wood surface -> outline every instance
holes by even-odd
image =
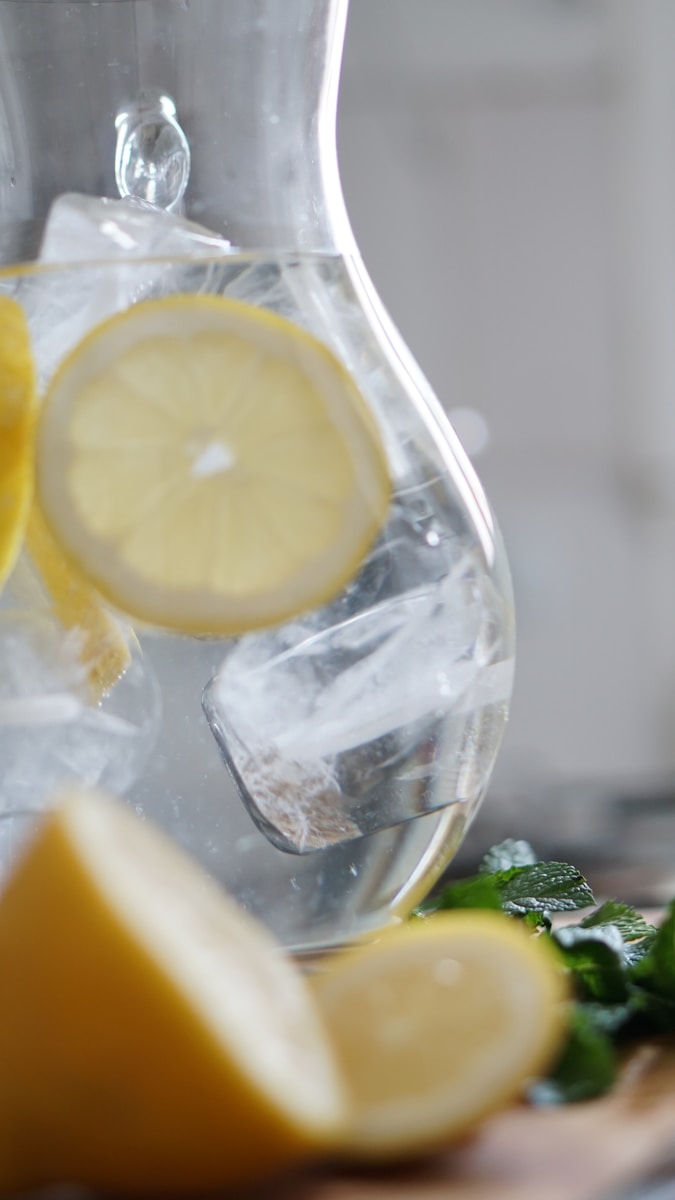
[[[675,1155],[675,1041],[640,1045],[627,1058],[619,1084],[610,1095],[581,1104],[541,1108],[517,1106],[490,1119],[465,1143],[427,1162],[377,1172],[323,1169],[305,1177],[293,1177],[247,1195],[245,1200],[293,1200],[467,1200],[606,1200],[619,1188],[636,1180],[652,1165]]]

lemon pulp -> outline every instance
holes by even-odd
[[[449,1142],[470,1129],[487,1114],[518,1096],[528,1078],[548,1066],[564,1038],[567,989],[561,968],[552,951],[523,930],[514,919],[501,914],[473,912],[439,914],[389,931],[373,943],[344,953],[315,974],[314,989],[351,1093],[351,1112],[344,1146],[350,1153],[385,1160],[414,1154]]]

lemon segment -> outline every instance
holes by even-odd
[[[145,302],[97,327],[61,365],[50,385],[41,416],[37,447],[38,486],[42,507],[58,541],[96,587],[115,606],[143,623],[182,632],[230,635],[274,623],[327,601],[354,575],[385,518],[391,494],[386,457],[374,418],[349,374],[325,345],[283,317],[224,297],[185,295]]]
[[[220,888],[154,827],[145,824],[129,809],[93,792],[69,795],[46,820],[0,896],[0,1190],[70,1180],[111,1193],[195,1195],[203,1189],[243,1184],[316,1154],[333,1143],[344,1119],[345,1098],[337,1069],[306,982],[266,930],[229,900]]]
[[[337,956],[313,977],[313,988],[350,1091],[350,1116],[342,1149],[352,1156],[386,1160],[410,1156],[446,1145],[473,1128],[485,1116],[518,1096],[529,1078],[546,1069],[561,1046],[566,1026],[567,984],[554,953],[504,914],[473,912],[440,914],[385,932],[378,941]]]
[[[7,297],[0,297],[0,589],[12,571],[21,548],[33,492],[33,442],[37,405],[34,367],[28,326],[22,309],[19,304]]]

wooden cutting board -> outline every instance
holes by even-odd
[[[301,1178],[296,1176],[245,1196],[239,1191],[237,1200],[337,1200],[509,1200],[605,1200],[618,1186],[636,1181],[651,1164],[675,1152],[675,1041],[640,1045],[628,1056],[620,1082],[610,1096],[582,1104],[551,1108],[515,1107],[494,1117],[460,1147],[420,1164],[379,1171],[323,1170]]]

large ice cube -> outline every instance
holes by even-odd
[[[144,201],[130,197],[123,199],[100,198],[69,192],[57,198],[50,208],[43,235],[39,257],[42,262],[65,263],[76,261],[93,262],[124,257],[165,258],[180,256],[216,257],[232,251],[228,241],[203,227]]]
[[[488,594],[489,580],[478,577],[468,556],[445,579],[424,585],[333,622],[316,613],[281,629],[244,638],[230,650],[219,672],[204,693],[204,710],[227,764],[255,820],[274,844],[301,853],[354,839],[462,799],[460,779],[471,731],[480,716],[505,703],[510,695],[512,663],[506,658],[488,615],[496,599]]]
[[[10,289],[23,305],[29,320],[40,381],[44,385],[64,355],[77,344],[92,327],[134,303],[151,296],[209,287],[210,271],[204,259],[219,259],[231,255],[230,242],[197,225],[142,201],[129,198],[120,201],[66,193],[54,201],[48,214],[38,258],[45,270],[26,274],[18,283],[9,278],[0,289]]]

